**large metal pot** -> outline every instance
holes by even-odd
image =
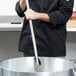
[[[36,65],[35,62],[34,57],[23,57],[19,58],[9,59],[1,62],[0,65],[1,65],[0,68],[1,66],[0,71],[0,76],[74,76],[74,72],[75,64],[67,60],[62,59],[58,58],[43,57],[39,57],[40,61],[41,61],[41,65]]]

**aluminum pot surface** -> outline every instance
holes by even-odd
[[[67,60],[58,58],[43,57],[39,57],[40,61],[41,61],[41,65],[36,65],[34,58],[35,57],[22,57],[18,58],[15,58],[6,60],[1,62],[0,65],[1,65],[0,68],[0,76],[74,76],[73,70],[75,66],[75,64]]]

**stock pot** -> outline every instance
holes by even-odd
[[[5,60],[0,63],[0,76],[74,76],[74,74],[75,64],[67,60],[59,58],[55,58],[45,57],[39,57],[40,61],[41,61],[41,65],[37,65],[35,62],[34,57],[19,57],[21,58],[16,58]]]

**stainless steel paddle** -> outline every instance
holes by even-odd
[[[40,63],[40,61],[38,57],[37,49],[35,37],[33,26],[32,20],[29,20],[30,27],[32,38],[33,45],[35,57],[35,60],[37,63],[38,66]],[[26,0],[26,5],[28,10],[30,7],[29,6],[29,2],[30,1]]]

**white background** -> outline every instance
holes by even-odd
[[[19,0],[0,0],[0,15],[16,15],[15,8],[16,2]]]
[[[72,10],[76,11],[76,0],[74,0],[74,9]]]
[[[17,15],[15,11],[15,7],[16,3],[18,0],[0,0],[0,15]],[[74,11],[76,11],[76,0],[74,2]]]

